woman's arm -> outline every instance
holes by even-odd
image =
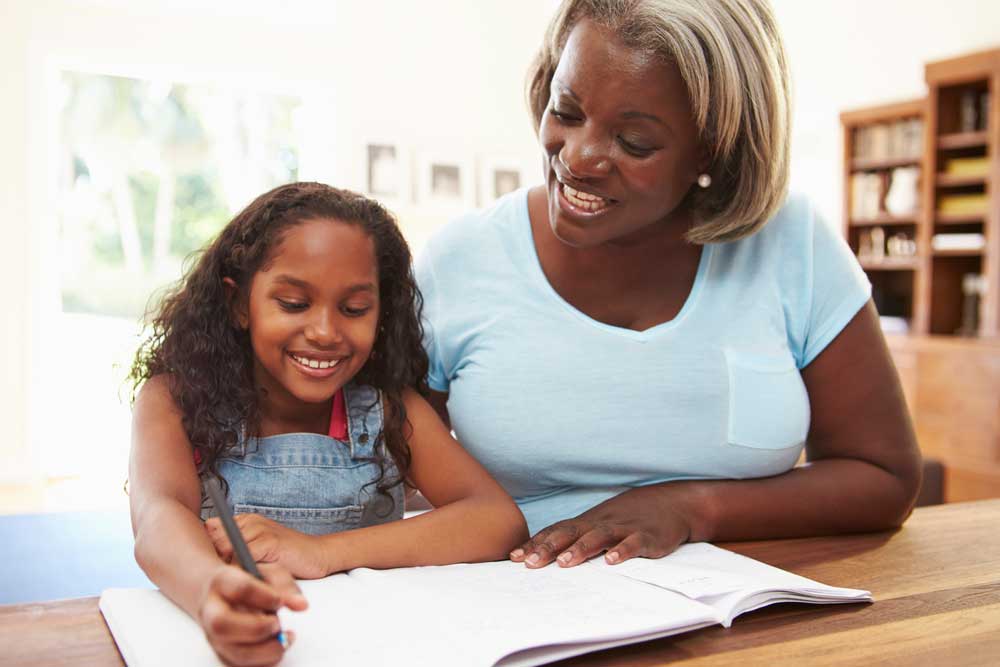
[[[145,383],[135,400],[129,473],[130,508],[135,539],[135,557],[141,568],[162,591],[202,625],[213,648],[229,664],[274,664],[280,660],[283,650],[275,639],[277,618],[261,612],[275,611],[283,604],[300,611],[306,604],[293,580],[283,568],[272,568],[262,571],[270,583],[260,582],[238,568],[224,564],[217,555],[200,519],[201,491],[191,446],[164,377],[154,377]]]
[[[248,514],[235,516],[254,558],[259,561],[282,563],[298,578],[316,578],[357,567],[384,568],[498,560],[507,557],[510,549],[528,537],[523,515],[505,490],[457,443],[428,402],[413,390],[404,393],[404,406],[413,431],[409,441],[412,458],[409,478],[435,509],[410,519],[320,536],[305,535],[257,515]],[[231,546],[215,520],[209,522],[216,548],[223,558],[231,558]]]
[[[883,337],[874,307],[870,301],[802,373],[810,399],[811,421],[806,448],[808,463],[779,476],[754,480],[673,482],[632,489],[570,520],[547,527],[512,553],[512,559],[540,568],[558,558],[561,565],[575,565],[607,549],[609,563],[637,556],[661,557],[685,541],[718,541],[775,538],[884,530],[898,527],[911,512],[920,484],[922,463],[898,379]]]

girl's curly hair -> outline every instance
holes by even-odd
[[[380,390],[386,406],[383,430],[375,439],[380,471],[376,489],[381,493],[406,480],[411,460],[407,439],[411,429],[402,400],[403,389],[412,387],[425,396],[428,359],[422,344],[421,310],[422,300],[413,275],[411,254],[392,214],[375,201],[349,191],[309,182],[282,185],[258,197],[229,223],[212,243],[201,251],[194,266],[146,315],[151,332],[138,349],[130,374],[134,393],[146,379],[164,374],[191,443],[200,453],[199,472],[218,476],[217,459],[237,444],[242,434],[259,435],[259,399],[253,376],[253,355],[248,332],[233,323],[232,300],[222,281],[228,277],[238,285],[238,299],[247,299],[252,278],[268,262],[288,229],[309,219],[328,218],[361,227],[374,241],[380,294],[379,329],[372,353],[354,380]],[[382,444],[392,457],[400,474],[387,478]]]

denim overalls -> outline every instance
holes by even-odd
[[[403,485],[399,484],[387,490],[388,496],[377,491],[375,482],[379,475],[379,464],[375,457],[374,445],[384,423],[380,393],[372,387],[349,383],[343,387],[348,428],[348,442],[315,433],[293,433],[257,438],[243,439],[236,450],[218,459],[218,471],[228,484],[228,499],[233,513],[257,513],[303,533],[319,535],[388,522],[402,517],[404,506]],[[380,449],[384,457],[385,480],[396,479],[397,469],[384,445]],[[201,515],[203,520],[217,515],[204,491]]]

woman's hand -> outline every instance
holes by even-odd
[[[538,532],[534,537],[510,553],[510,559],[515,562],[524,562],[528,568],[542,568],[554,560],[562,567],[575,566],[606,550],[605,560],[611,565],[636,557],[658,558],[666,555],[688,540],[691,534],[691,522],[681,505],[670,502],[667,484],[632,489],[602,503],[575,518],[556,523]]]
[[[328,562],[329,558],[320,538],[291,529],[263,516],[248,513],[235,515],[235,520],[247,544],[252,557],[259,563],[278,563],[288,570],[293,577],[301,579],[315,579],[327,576],[337,568],[331,569]],[[227,562],[232,562],[235,553],[219,518],[211,518],[205,521],[205,527],[220,557]]]
[[[213,649],[224,663],[231,666],[265,666],[277,664],[283,657],[285,650],[275,636],[281,628],[275,611],[284,606],[296,611],[302,611],[308,606],[293,578],[284,568],[274,565],[261,565],[261,572],[266,581],[260,581],[237,567],[226,565],[220,567],[207,581],[197,605],[197,619]],[[290,646],[295,634],[286,630],[286,640]]]

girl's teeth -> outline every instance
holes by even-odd
[[[338,360],[325,361],[321,361],[295,356],[292,357],[299,363],[305,366],[316,369],[326,369],[331,368],[337,365]]]

